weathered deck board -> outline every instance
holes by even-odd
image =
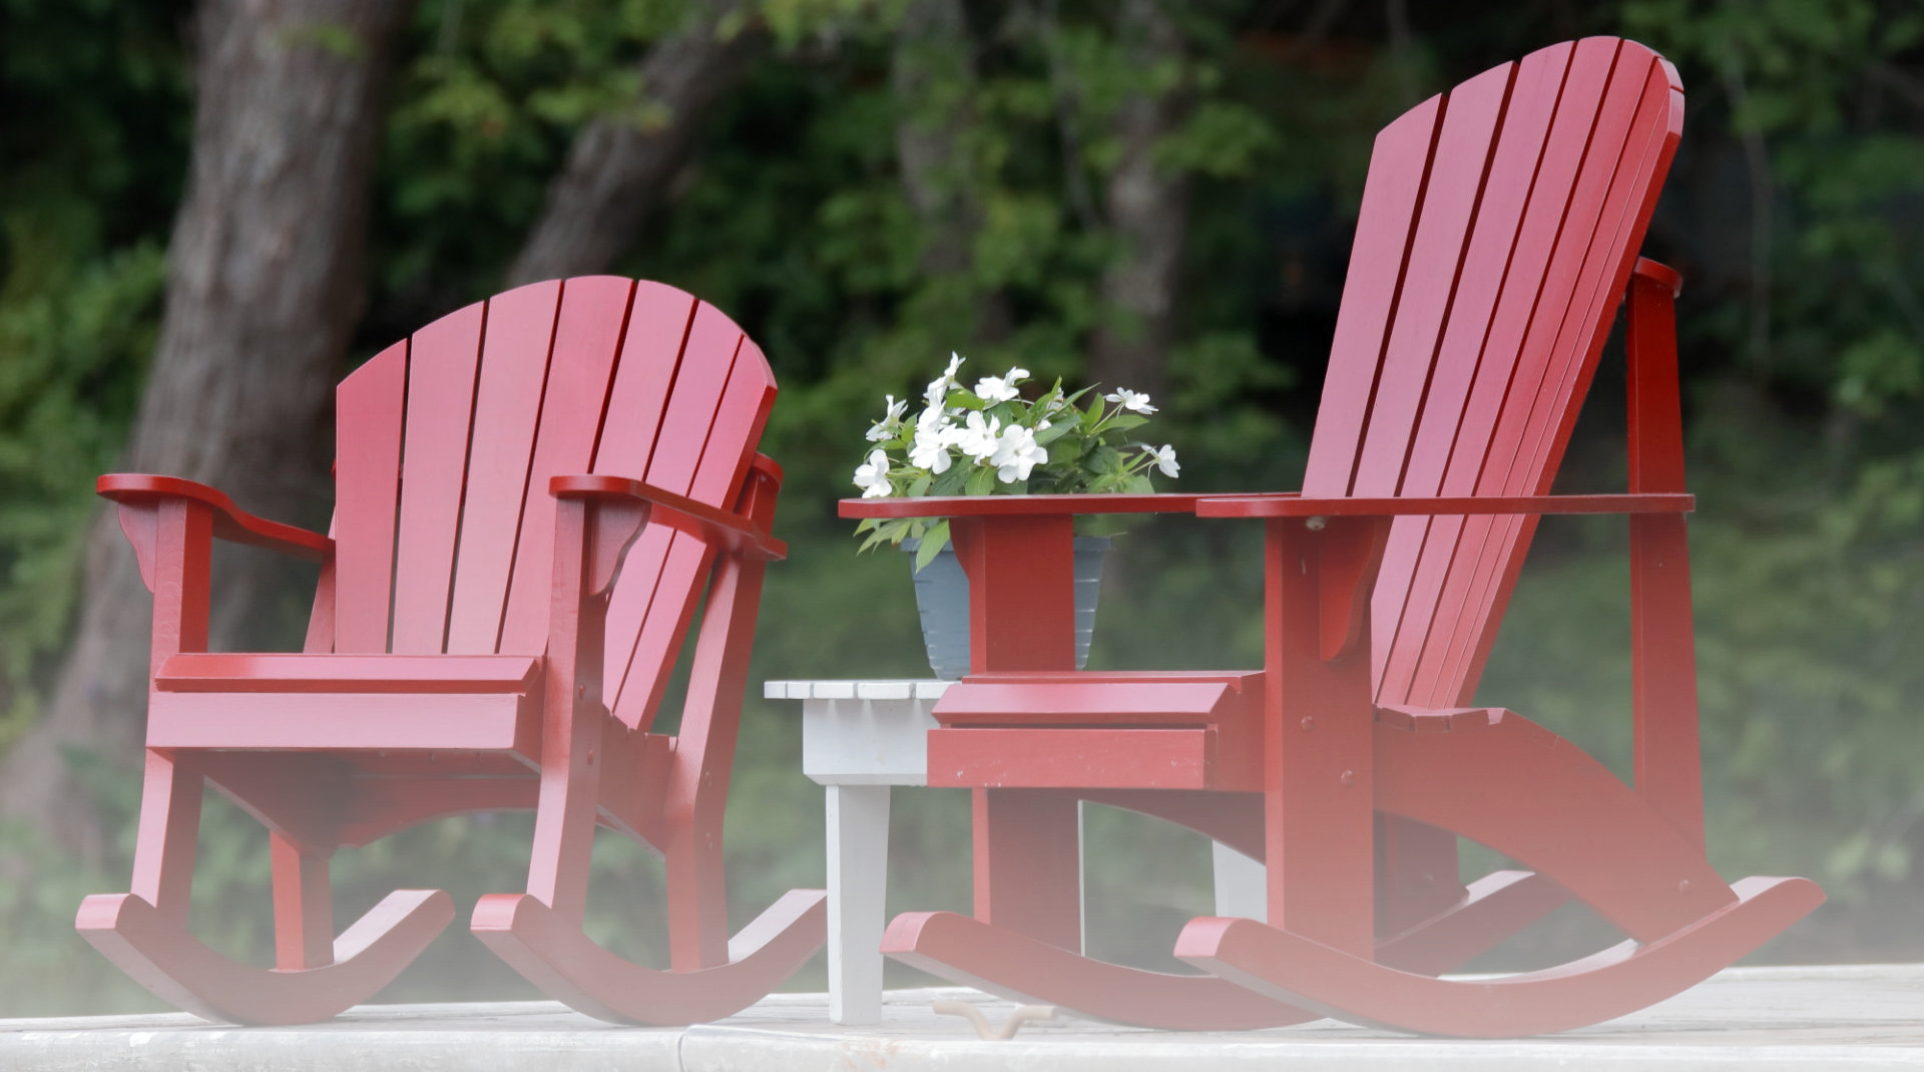
[[[934,1000],[975,1000],[998,1025],[1013,1007],[960,988],[890,991],[881,1026],[855,1029],[828,1023],[825,994],[776,994],[727,1021],[683,1029],[624,1028],[596,1021],[552,1002],[362,1006],[330,1023],[296,1028],[235,1028],[212,1025],[181,1014],[0,1021],[0,1067],[21,1072],[89,1072],[190,1067],[202,1072],[272,1068],[342,1072],[542,1069],[546,1072],[617,1068],[639,1072],[686,1072],[848,1068],[914,1070],[1037,1069],[1142,1072],[1153,1069],[1430,1070],[1441,1072],[1538,1069],[1683,1070],[1897,1069],[1924,1067],[1924,964],[1732,969],[1681,996],[1620,1020],[1565,1035],[1501,1042],[1413,1039],[1321,1021],[1300,1027],[1221,1035],[1156,1032],[1072,1020],[1030,1024],[1011,1042],[983,1042],[964,1021],[931,1013]]]

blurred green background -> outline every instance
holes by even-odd
[[[1081,383],[1095,337],[1133,328],[1106,300],[1104,279],[1134,251],[1103,196],[1126,156],[1118,114],[1146,86],[1181,103],[1154,145],[1154,167],[1183,186],[1173,313],[1152,357],[1161,414],[1151,432],[1182,452],[1184,491],[1293,489],[1301,473],[1371,140],[1381,125],[1426,95],[1545,44],[1598,32],[1635,37],[1676,61],[1687,87],[1687,129],[1645,251],[1686,275],[1679,311],[1691,485],[1701,499],[1691,527],[1711,855],[1724,874],[1805,874],[1824,883],[1832,902],[1757,956],[1775,962],[1924,960],[1924,549],[1924,13],[1910,0],[1529,0],[1514,3],[1228,0],[1166,5],[1179,47],[1148,66],[1104,2],[974,1],[908,93],[892,74],[904,3],[765,0],[740,7],[720,30],[769,38],[703,125],[694,151],[616,269],[686,287],[733,315],[767,351],[783,387],[765,447],[789,472],[777,527],[792,555],[769,574],[729,815],[730,880],[737,926],[788,887],[823,883],[820,790],[800,776],[798,706],[761,700],[762,679],[925,675],[903,556],[861,556],[835,511],[885,392],[913,395],[954,349],[982,376],[1016,365]],[[168,237],[192,146],[193,80],[181,0],[0,0],[0,750],[39,718],[74,624],[94,474],[114,468],[134,415],[162,314]],[[375,183],[364,318],[344,369],[432,318],[497,290],[577,132],[597,115],[660,123],[632,70],[688,13],[675,0],[419,0],[402,49]],[[1628,578],[1621,521],[1546,523],[1478,696],[1549,724],[1627,774],[1629,750]],[[1105,589],[1092,666],[1253,667],[1259,663],[1261,569],[1252,525],[1163,520],[1132,530]],[[30,826],[0,828],[0,1015],[158,1008],[73,935],[72,914],[83,893],[126,889],[138,780],[79,748],[66,755],[120,838],[105,860],[86,864]],[[1090,811],[1092,953],[1159,966],[1183,921],[1209,909],[1207,842],[1138,816]],[[440,821],[338,859],[336,913],[348,921],[393,887],[445,886],[461,904],[521,882],[530,823],[524,815]],[[257,961],[269,954],[265,837],[239,812],[216,802],[204,820],[195,925],[221,947]],[[967,795],[941,789],[896,794],[890,909],[968,908]],[[659,866],[640,849],[604,835],[591,909],[597,938],[644,958],[664,949]],[[456,925],[381,1000],[536,997]],[[1624,468],[1621,340],[1611,342],[1558,490],[1621,490]],[[958,256],[906,192],[897,131],[904,124],[952,137],[948,192],[973,206]],[[1598,922],[1570,909],[1486,961],[1496,967],[1561,959],[1608,941]],[[287,647],[297,646],[301,595],[289,595]],[[791,988],[822,986],[819,958]],[[892,985],[927,978],[891,965]]]

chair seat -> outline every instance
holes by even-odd
[[[538,762],[540,694],[544,658],[524,655],[274,655],[199,653],[169,656],[155,676],[149,711],[148,744],[156,749],[506,752],[529,763]]]
[[[942,726],[928,733],[928,777],[930,786],[968,786],[1252,790],[1261,788],[1260,715],[1262,672],[1176,672],[989,673],[971,675],[946,692],[931,712]]]

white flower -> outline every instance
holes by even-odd
[[[1174,449],[1172,445],[1165,445],[1149,453],[1149,457],[1153,459],[1158,469],[1168,477],[1176,479],[1179,475],[1180,469]]]
[[[888,497],[891,493],[891,486],[888,477],[888,458],[885,451],[879,448],[871,452],[866,463],[857,468],[854,475],[854,483],[863,489],[863,498]]]
[[[925,391],[925,401],[930,409],[940,408],[946,399],[950,389],[957,385],[956,374],[966,359],[952,352],[951,360],[945,372],[929,383]]]
[[[1150,404],[1150,397],[1146,394],[1137,392],[1124,388],[1118,388],[1117,392],[1103,396],[1106,400],[1120,404],[1123,409],[1147,415],[1156,413],[1158,409]]]
[[[955,444],[966,455],[978,461],[987,459],[996,452],[1000,424],[998,418],[991,418],[986,421],[978,410],[967,414],[966,427],[958,432]]]
[[[866,439],[871,442],[880,442],[891,438],[899,424],[907,404],[907,400],[897,401],[890,395],[886,395],[886,413],[882,420],[870,428],[866,434]]]
[[[918,423],[909,454],[909,461],[913,465],[939,475],[949,468],[951,460],[949,449],[956,441],[960,433],[948,420],[946,415],[939,408],[924,412]]]
[[[1039,446],[1032,431],[1016,424],[1003,431],[988,462],[997,467],[997,478],[1006,484],[1027,480],[1033,467],[1048,462],[1047,449]]]
[[[1019,396],[1014,386],[1029,375],[1028,371],[1015,366],[1003,377],[984,377],[978,381],[974,393],[989,405],[1012,400]]]

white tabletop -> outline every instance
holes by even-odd
[[[865,700],[938,700],[955,681],[949,680],[923,679],[896,679],[892,680],[777,680],[764,682],[764,698],[771,699],[810,700],[860,699]]]

